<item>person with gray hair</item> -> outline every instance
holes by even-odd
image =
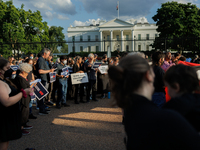
[[[88,61],[85,63],[84,70],[86,73],[87,71],[89,83],[88,81],[87,85],[87,94],[86,99],[88,103],[90,100],[90,92],[92,88],[92,100],[95,101],[99,101],[96,98],[97,89],[95,85],[95,84],[97,80],[97,72],[98,68],[94,69],[92,69],[92,67],[94,63],[94,54],[90,53],[88,56]]]
[[[16,86],[19,92],[22,89],[30,88],[30,84],[27,79],[27,77],[30,71],[32,71],[32,66],[30,64],[26,63],[23,63],[19,65],[19,72],[20,70],[19,75],[18,73],[16,77],[13,81],[13,82]],[[27,123],[29,116],[29,104],[31,100],[30,94],[29,96],[28,94],[27,97],[23,97],[20,102],[21,106],[20,109],[21,107],[21,121],[22,131],[22,135],[27,135],[31,133],[25,130],[26,129],[31,129],[32,127],[33,126],[28,126]]]
[[[42,79],[41,80],[41,82],[46,89],[48,89],[49,84],[48,79],[49,76],[48,76],[50,72],[54,72],[55,69],[50,69],[45,59],[47,59],[48,58],[50,54],[50,50],[48,48],[44,48],[41,52],[41,55],[38,60],[36,65],[36,69],[38,72],[38,78]],[[45,98],[41,99],[43,100],[38,101],[39,113],[40,115],[44,115],[48,114],[48,113],[50,110],[45,109],[45,105],[44,104]]]

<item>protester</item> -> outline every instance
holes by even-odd
[[[200,149],[200,136],[192,126],[178,113],[174,111],[170,110],[161,109],[157,107],[151,102],[152,96],[154,89],[153,85],[155,76],[153,70],[149,65],[147,61],[141,57],[137,55],[131,55],[125,57],[121,59],[118,66],[110,66],[108,73],[112,83],[112,92],[118,106],[124,109],[125,119],[124,124],[127,137],[127,150],[140,149],[168,150],[175,149],[191,149],[196,150]]]
[[[165,73],[163,69],[161,67],[162,63],[163,65],[164,59],[164,54],[162,52],[158,51],[159,52],[154,52],[152,56],[153,67],[154,75],[155,73],[154,86],[155,89],[152,97],[152,102],[154,103],[160,108],[164,105],[166,101],[165,94],[165,84],[164,86],[163,78]]]
[[[167,69],[170,69],[168,68],[172,66],[175,65],[175,63],[173,63],[171,59],[172,59],[171,53],[169,52],[167,52],[165,56],[165,58],[164,62],[161,67],[166,73]]]
[[[60,58],[60,62],[57,66],[57,72],[56,76],[58,81],[58,91],[56,104],[56,108],[60,109],[61,107],[61,105],[65,107],[69,107],[70,105],[69,106],[66,102],[67,97],[65,96],[67,96],[67,92],[68,80],[69,75],[64,75],[60,74],[64,71],[61,69],[68,67],[66,66],[67,62],[67,57],[65,56],[61,56]]]
[[[11,76],[12,72],[11,73],[7,72],[9,70],[10,66],[9,61],[3,58],[0,58],[0,106],[0,116],[1,120],[0,127],[0,149],[3,150],[7,150],[8,148],[9,141],[17,139],[21,137],[22,136],[21,127],[20,107],[19,101],[20,101],[23,96],[24,98],[32,92],[32,89],[30,88],[25,89],[21,89],[21,93],[17,91],[17,87],[9,80],[6,78]]]
[[[85,103],[85,101],[83,101],[84,88],[84,84],[76,84],[75,87],[75,97],[74,95],[75,104],[79,104],[78,97],[78,89],[79,90],[80,98],[80,102],[83,103]],[[82,71],[81,69],[81,65],[82,59],[79,55],[78,57],[77,55],[76,62],[73,66],[73,72],[76,73],[84,73],[83,69]],[[79,89],[79,85],[80,87],[80,91]]]
[[[87,86],[87,94],[86,99],[88,103],[90,100],[90,92],[92,88],[92,100],[97,101],[99,100],[96,99],[97,87],[95,85],[97,78],[97,72],[98,68],[92,69],[93,63],[94,65],[93,59],[94,61],[94,56],[91,52],[88,56],[88,61],[86,62],[84,68],[85,66],[85,72],[87,72],[88,76],[89,83],[88,81]]]
[[[200,94],[195,94],[195,91],[199,90],[199,81],[195,69],[189,66],[181,65],[182,64],[175,66],[174,66],[169,69],[166,73],[164,77],[164,79],[165,83],[168,88],[168,93],[171,98],[172,98],[169,102],[165,104],[164,108],[167,108],[172,109],[177,111],[186,118],[195,129],[199,132],[200,132]]]
[[[21,63],[23,64],[20,64],[19,68],[20,72],[13,81],[13,82],[16,86],[18,90],[19,93],[21,89],[31,88],[30,87],[30,83],[27,79],[27,77],[29,73],[32,69],[32,66],[26,63]],[[27,129],[31,129],[32,127],[33,126],[28,126],[27,123],[29,116],[29,104],[31,100],[30,94],[29,96],[28,94],[26,98],[22,98],[20,102],[21,108],[20,106],[21,114],[21,121],[22,131],[22,135],[27,135],[31,133],[25,130]]]
[[[50,72],[54,72],[55,69],[50,69],[48,65],[47,64],[45,59],[47,59],[48,58],[50,54],[50,50],[46,48],[44,48],[41,53],[41,58],[40,56],[37,62],[36,67],[36,68],[38,72],[38,78],[42,79],[41,80],[41,82],[46,89],[48,89],[48,85],[49,85],[48,81],[49,75]],[[43,100],[38,101],[39,113],[40,115],[44,115],[48,114],[49,110],[45,109],[45,105],[44,104],[45,98],[41,99]]]

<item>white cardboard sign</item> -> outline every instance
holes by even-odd
[[[98,68],[101,74],[107,74],[108,72],[107,73],[108,69],[108,65],[104,65],[102,66],[101,66]]]
[[[70,75],[72,76],[71,77],[72,85],[76,84],[87,83],[88,82],[88,78],[87,73],[74,73]]]

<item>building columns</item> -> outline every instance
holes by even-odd
[[[110,34],[110,51],[113,51],[113,42],[112,44],[113,36],[113,31],[111,29]]]
[[[100,51],[103,51],[103,42],[102,35],[102,31],[100,31]]]
[[[132,51],[135,51],[135,46],[134,43],[135,45],[134,40],[134,30],[132,30]]]
[[[123,34],[123,30],[121,30],[121,50],[123,53],[124,49],[124,42],[123,39],[124,41]]]

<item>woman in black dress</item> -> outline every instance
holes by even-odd
[[[193,128],[189,122],[178,113],[174,111],[165,109],[161,109],[156,106],[152,101],[152,96],[154,89],[153,85],[155,76],[153,70],[145,59],[138,55],[129,55],[121,59],[118,66],[110,66],[108,73],[112,83],[112,93],[116,102],[118,106],[124,109],[124,114],[125,118],[124,122],[125,130],[127,137],[127,141],[126,145],[128,150],[172,150],[176,149],[187,150],[200,150],[200,136],[197,131]]]
[[[0,58],[0,106],[0,116],[1,120],[0,127],[0,149],[3,150],[7,150],[9,142],[9,141],[17,139],[21,137],[22,133],[21,134],[20,111],[20,106],[19,102],[23,96],[24,97],[25,97],[30,94],[31,91],[32,93],[32,89],[30,88],[25,89],[21,89],[21,92],[18,92],[14,84],[4,76],[9,69],[10,69],[10,65],[8,61],[9,60],[3,59],[5,58]],[[12,70],[11,73],[9,76],[6,77],[10,77],[12,74]]]

